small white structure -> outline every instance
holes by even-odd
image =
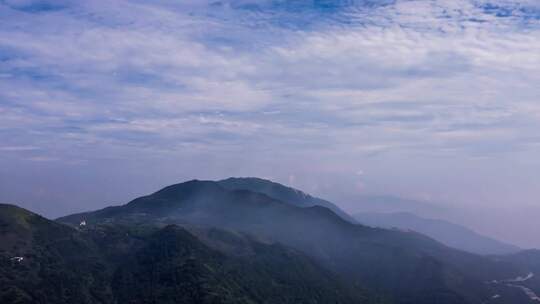
[[[10,260],[12,261],[19,262],[19,263],[23,261],[24,259],[24,257],[12,257]]]
[[[86,226],[86,221],[84,220],[82,221],[81,221],[79,226],[82,227]]]

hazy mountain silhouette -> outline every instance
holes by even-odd
[[[439,218],[443,215],[447,214],[450,210],[446,207],[431,203],[417,200],[391,196],[382,196],[384,195],[372,196],[368,195],[366,196],[359,196],[349,199],[355,203],[355,213],[411,213],[421,217],[432,218]]]
[[[359,222],[374,227],[407,229],[419,232],[435,239],[448,246],[478,254],[504,254],[515,253],[521,250],[516,246],[510,245],[479,234],[465,227],[442,220],[430,219],[420,217],[410,213],[400,212],[402,213],[358,213],[353,216]]]

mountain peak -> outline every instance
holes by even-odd
[[[159,197],[171,197],[175,196],[184,195],[188,196],[194,194],[204,192],[208,193],[223,192],[224,190],[217,182],[213,181],[199,180],[195,179],[189,181],[168,186],[154,193],[153,195]]]
[[[345,220],[355,224],[355,220],[345,212],[335,205],[330,202],[310,195],[300,190],[269,180],[255,177],[233,177],[218,181],[219,185],[228,190],[247,190],[264,194],[270,197],[294,206],[305,208],[305,207],[320,206],[327,208],[331,210]]]
[[[23,208],[10,204],[0,204],[0,224],[4,226],[14,225],[23,226],[27,226],[29,219],[35,216],[39,216]]]

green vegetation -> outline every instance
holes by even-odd
[[[519,275],[520,269],[507,263],[449,248],[427,237],[416,233],[372,228],[348,222],[327,208],[319,206],[299,207],[289,202],[280,201],[265,194],[246,190],[228,190],[216,182],[206,181],[192,181],[167,187],[151,195],[139,198],[123,206],[108,208],[94,212],[70,216],[58,220],[66,223],[75,224],[86,218],[91,225],[111,222],[128,224],[139,223],[163,225],[172,224],[217,227],[245,233],[268,240],[276,241],[306,254],[323,267],[343,277],[351,284],[372,290],[398,303],[430,304],[436,299],[437,303],[480,303],[491,297],[491,290],[486,286],[485,281],[510,277]]]
[[[276,244],[264,244],[246,236],[216,229],[197,229],[198,237],[184,229],[174,225],[160,228],[150,225],[127,225],[105,224],[79,230],[50,221],[13,206],[0,206],[1,232],[2,241],[6,235],[20,232],[22,227],[26,227],[25,247],[21,247],[17,244],[3,247],[0,253],[0,303],[336,303],[377,303],[367,298],[362,290],[355,290],[343,283],[337,276],[322,268],[301,253]],[[219,244],[228,246],[229,250],[219,250],[212,248]],[[12,261],[13,256],[23,256],[24,260],[20,262]]]
[[[13,206],[0,205],[0,303],[371,303],[432,304],[529,303],[519,289],[489,282],[517,277],[531,271],[539,271],[540,257],[534,251],[508,256],[481,256],[452,249],[418,233],[372,228],[349,222],[321,205],[299,206],[294,201],[282,201],[265,193],[243,189],[227,189],[216,182],[192,181],[167,187],[153,194],[136,199],[125,205],[65,217],[53,222]],[[539,290],[534,277],[524,285],[534,290]],[[25,257],[23,261],[12,261],[17,256]],[[84,219],[86,226],[78,226]]]

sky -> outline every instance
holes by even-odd
[[[390,196],[415,200],[445,210],[431,215],[463,224],[480,232],[525,247],[540,247],[540,240],[532,233],[540,229],[540,9],[538,0],[357,0],[215,0],[98,1],[0,0],[0,202],[13,203],[50,217],[122,203],[172,184],[193,179],[217,179],[233,176],[256,176],[280,182],[331,200],[350,212],[360,211],[358,201],[367,196]]]

